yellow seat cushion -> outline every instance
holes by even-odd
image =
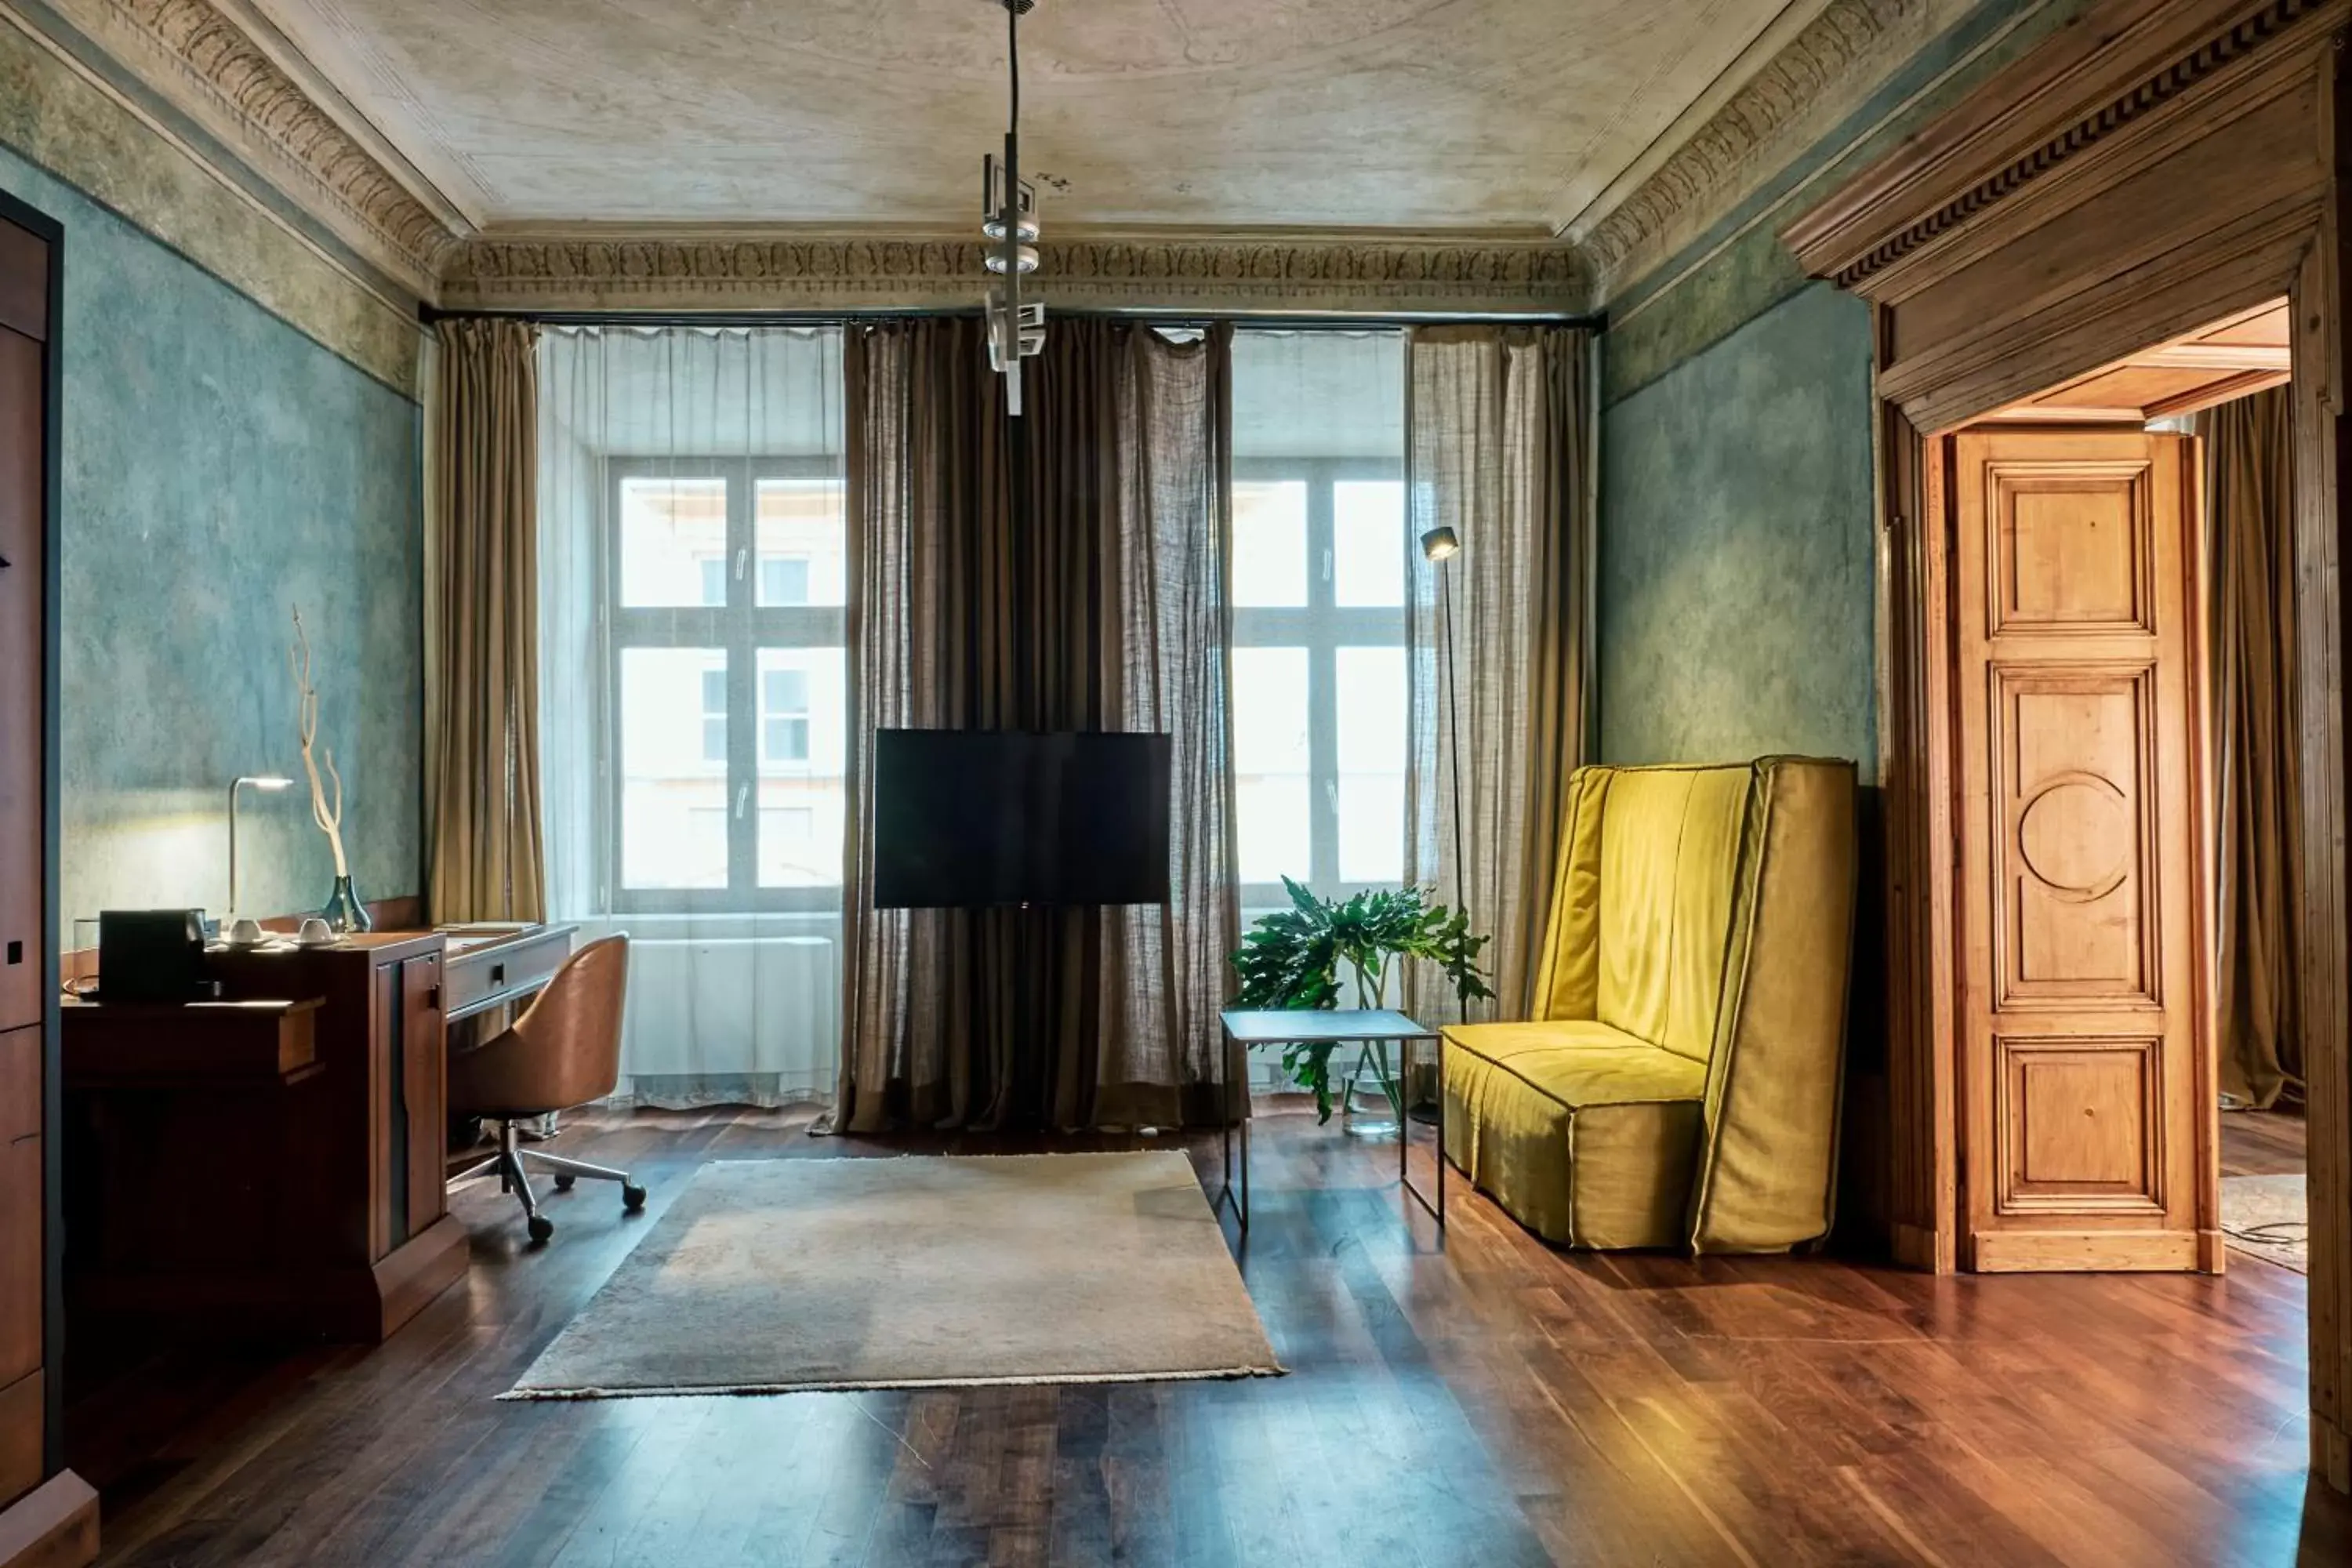
[[[1707,1066],[1595,1020],[1454,1026],[1446,1029],[1445,1110],[1447,1151],[1473,1180],[1524,1224],[1556,1244],[1600,1247],[1652,1247],[1676,1245],[1682,1238],[1702,1122]]]

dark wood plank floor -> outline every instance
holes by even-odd
[[[1237,1382],[813,1394],[772,1398],[499,1404],[500,1394],[645,1235],[702,1160],[898,1152],[807,1136],[790,1117],[735,1113],[574,1121],[561,1147],[631,1168],[653,1188],[647,1214],[625,1220],[612,1191],[589,1184],[554,1200],[555,1242],[533,1250],[494,1186],[466,1189],[454,1205],[475,1233],[472,1273],[385,1346],[196,1363],[162,1357],[74,1401],[72,1457],[104,1490],[106,1561],[124,1564],[544,1563],[575,1565],[1084,1563],[1431,1565],[1717,1563],[2266,1564],[2352,1563],[2345,1510],[2305,1488],[2305,1281],[2234,1257],[2229,1277],[1934,1278],[1825,1258],[1706,1260],[1554,1253],[1475,1195],[1456,1195],[1446,1245],[1392,1186],[1393,1155],[1291,1114],[1259,1121],[1255,1225],[1240,1263],[1289,1377]]]
[[[2302,1173],[2307,1170],[2306,1121],[2299,1110],[2290,1109],[2263,1111],[2224,1111],[2221,1116],[2221,1174],[2225,1176]]]

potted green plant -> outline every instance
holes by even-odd
[[[1249,930],[1231,961],[1241,981],[1237,1005],[1256,1009],[1331,1009],[1339,1005],[1343,965],[1364,1006],[1384,1008],[1391,964],[1407,958],[1439,965],[1463,1003],[1493,995],[1478,965],[1478,954],[1490,938],[1469,931],[1467,914],[1431,902],[1429,890],[1416,886],[1358,893],[1344,900],[1323,900],[1286,877],[1283,879],[1293,907],[1264,916]],[[1329,1060],[1334,1043],[1295,1043],[1284,1050],[1285,1072],[1315,1094],[1319,1121],[1328,1121],[1332,1108]],[[1402,1094],[1382,1058],[1362,1047],[1357,1070],[1371,1069],[1402,1125]]]

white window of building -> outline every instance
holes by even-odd
[[[1403,479],[1403,340],[1398,332],[1243,331],[1234,342],[1234,721],[1240,869],[1244,904],[1256,909],[1281,903],[1284,875],[1328,895],[1401,881],[1403,863],[1408,687],[1405,658],[1408,566]]]

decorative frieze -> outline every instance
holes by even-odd
[[[233,18],[208,0],[47,0],[58,15],[235,153],[369,262],[416,293],[429,294],[446,253],[457,237],[452,222],[422,201],[333,118]]]
[[[1588,274],[1571,247],[1555,243],[1297,237],[1183,239],[1105,237],[1047,240],[1036,282],[1048,303],[1065,308],[1277,308],[1287,310],[1575,310],[1588,301]],[[974,303],[984,278],[982,247],[961,239],[845,237],[602,237],[586,236],[477,238],[456,247],[445,275],[441,299],[445,308],[523,310],[665,308],[695,310],[933,308]]]

